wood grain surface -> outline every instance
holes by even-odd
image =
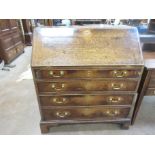
[[[102,26],[90,27],[81,26],[77,27],[73,27],[65,28],[67,27],[41,28],[36,28],[34,32],[33,41],[32,65],[33,66],[90,66],[123,65],[143,65],[143,57],[140,48],[138,33],[136,28],[130,27],[126,27]]]

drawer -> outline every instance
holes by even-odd
[[[16,49],[14,48],[10,50],[6,52],[5,53],[5,58],[7,63],[8,63],[16,57]]]
[[[155,88],[155,78],[151,78],[148,86],[150,88]]]
[[[148,88],[146,91],[145,95],[147,96],[151,96],[155,95],[155,88]]]
[[[8,50],[10,48],[14,47],[14,44],[12,38],[10,37],[6,38],[8,37],[4,37],[4,38],[0,40],[2,50],[3,49],[4,50]]]
[[[130,110],[130,108],[116,108],[118,107],[113,108],[107,107],[109,108],[101,107],[89,107],[87,108],[62,108],[46,109],[42,109],[43,119],[46,120],[60,120],[69,119],[67,120],[76,119],[95,119],[95,120],[100,118],[101,119],[112,119],[123,118],[127,118]]]
[[[74,91],[135,91],[137,86],[138,81],[136,80],[101,80],[67,80],[69,81],[53,82],[38,82],[37,84],[39,92],[57,92]]]
[[[88,94],[90,95],[62,95],[44,96],[40,96],[41,105],[44,106],[86,106],[91,105],[89,106],[98,105],[131,105],[134,98],[134,95],[124,95],[120,94],[100,95],[92,95]]]
[[[36,78],[41,79],[46,79],[63,78],[135,78],[140,77],[141,73],[141,69],[133,70],[127,70],[123,69],[125,70],[35,70],[35,74]]]
[[[13,39],[14,44],[18,44],[18,43],[22,42],[22,40],[21,35],[17,33],[18,34],[16,34],[12,37]]]
[[[23,44],[20,44],[16,46],[16,51],[18,54],[23,52],[24,51],[24,47]]]

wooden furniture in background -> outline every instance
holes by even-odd
[[[148,26],[148,33],[155,34],[155,19],[151,19]]]
[[[140,86],[138,91],[139,93],[136,103],[136,104],[132,120],[132,124],[134,124],[135,121],[139,110],[144,96],[155,96],[155,52],[152,52],[146,51],[144,52],[143,53],[143,54],[145,62],[145,66],[141,82],[140,81]]]
[[[104,23],[102,22],[106,20],[103,19],[72,19],[71,21],[73,26],[74,25],[80,25],[93,24],[100,24]]]
[[[39,24],[43,26],[53,26],[53,19],[35,19],[37,20],[37,24]]]
[[[144,40],[143,44],[144,42],[143,47],[142,49],[145,51],[145,50],[148,51],[155,51],[155,40],[154,42],[155,38],[154,40],[155,36],[155,19],[151,19],[148,26],[148,30],[147,34],[144,35],[148,37]]]
[[[32,44],[32,31],[31,20],[29,19],[22,19],[23,28],[24,32],[25,39],[25,43],[27,46],[31,46]]]
[[[44,19],[44,24],[42,25],[47,26],[53,26],[53,20],[51,19]]]
[[[63,28],[36,28],[34,32],[34,37],[32,57],[32,69],[36,91],[40,109],[41,117],[40,127],[42,133],[48,132],[50,127],[61,124],[84,123],[97,123],[102,122],[115,123],[119,123],[122,127],[127,129],[130,125],[135,103],[137,96],[137,91],[143,70],[143,60],[141,52],[136,28],[126,27],[103,27],[103,28],[96,26],[81,27],[75,26],[77,27]]]
[[[21,32],[20,32],[18,27],[17,20],[13,19],[9,20],[10,19],[1,19],[0,22],[0,59],[5,61],[6,64],[10,63],[13,60],[22,53],[24,52],[24,46],[22,41]]]

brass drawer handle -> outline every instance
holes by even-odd
[[[92,75],[92,71],[87,71],[87,76],[91,76]]]
[[[106,115],[111,116],[115,116],[120,114],[120,111],[118,110],[107,110],[106,113]]]
[[[123,83],[120,84],[116,83],[112,83],[112,89],[115,90],[119,90],[123,87]]]
[[[52,99],[53,102],[57,104],[65,104],[66,100],[66,98],[64,98],[64,97],[60,99],[60,98],[55,97],[55,98]]]
[[[71,113],[68,111],[57,111],[56,114],[57,117],[62,118],[68,117]]]
[[[108,100],[110,103],[119,103],[121,101],[121,97],[109,97]]]
[[[116,70],[113,72],[115,77],[121,78],[127,76],[127,71],[120,71]]]
[[[62,90],[64,88],[65,84],[60,84],[60,86],[57,86],[59,85],[54,83],[50,86],[54,89],[57,90]]]
[[[62,77],[64,75],[64,71],[59,71],[59,74],[57,76],[53,71],[49,71],[49,75],[53,77]]]

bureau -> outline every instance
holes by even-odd
[[[130,124],[137,97],[137,92],[143,70],[143,58],[139,43],[137,29],[131,27],[97,26],[83,26],[82,27],[76,26],[67,28],[65,27],[58,27],[48,28],[50,27],[39,28],[39,27],[34,30],[32,60],[31,65],[36,92],[41,116],[41,120],[40,125],[42,133],[48,133],[50,127],[62,124],[87,123],[119,123],[122,127],[127,129]]]
[[[4,60],[5,64],[9,64],[10,63],[21,54],[24,52],[24,46],[22,40],[21,34],[18,27],[17,20],[13,19],[9,20],[10,19],[0,19],[0,59],[3,60]]]

